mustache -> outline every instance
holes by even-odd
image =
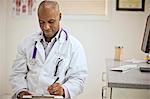
[[[46,31],[42,31],[47,34],[47,33],[52,32],[54,32],[52,30],[48,30]]]

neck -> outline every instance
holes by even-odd
[[[50,38],[44,37],[46,42],[51,42],[51,39],[53,38]]]
[[[51,42],[52,39],[56,36],[57,32],[51,37],[46,37],[43,32],[43,36],[44,36],[46,42]]]

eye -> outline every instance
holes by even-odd
[[[55,20],[51,20],[47,22],[50,24],[54,24],[55,22]]]
[[[44,24],[45,22],[40,20],[39,22],[40,24]]]

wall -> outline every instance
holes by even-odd
[[[2,68],[2,64],[3,66],[2,59],[2,48],[4,47],[0,46],[0,77],[2,80],[2,72],[1,74]],[[3,33],[2,28],[0,28],[0,36],[1,34],[0,39],[0,44],[1,46],[3,41],[2,40]],[[2,27],[2,21],[1,23],[2,19],[2,14],[0,17],[0,27]],[[2,89],[2,82],[0,82],[0,89]],[[2,90],[0,90],[0,95],[2,92]],[[2,8],[0,4],[0,9]],[[2,13],[2,10],[0,10],[1,11]]]
[[[83,19],[85,20],[79,19],[80,20],[63,19],[62,24],[70,30],[72,35],[73,35],[79,39],[83,45],[85,49],[87,57],[88,62],[89,74],[88,80],[86,85],[84,93],[81,95],[79,99],[100,99],[101,97],[101,86],[102,88],[101,73],[106,70],[105,69],[105,59],[108,58],[113,58],[114,54],[114,46],[118,45],[122,45],[124,48],[124,59],[129,58],[139,58],[143,59],[145,55],[146,54],[142,53],[140,49],[147,15],[148,15],[148,11],[150,11],[150,1],[146,0],[146,11],[142,12],[116,11],[115,8],[116,0],[109,0],[111,5],[110,6],[111,12],[108,20],[98,20],[92,19],[92,16],[90,20]],[[1,79],[5,82],[2,84],[3,92],[4,93],[10,92],[10,87],[8,79],[11,71],[11,66],[15,57],[16,47],[19,42],[27,35],[31,33],[36,32],[40,30],[38,25],[37,18],[34,17],[36,16],[30,17],[26,17],[16,18],[11,16],[10,5],[10,0],[7,0],[7,14],[6,35],[5,43],[2,44],[6,44],[5,49],[7,53],[5,53],[7,58],[5,64],[5,68],[3,65],[3,73],[5,72],[6,77]],[[148,92],[145,90],[140,91],[136,90],[129,90],[117,89],[119,90],[115,90],[115,99],[125,99],[121,97],[122,93],[123,95],[126,99],[146,99]],[[130,92],[135,94],[131,94],[131,96],[125,96]]]
[[[0,6],[0,13],[1,11],[0,16],[0,96],[3,92],[3,87],[4,89],[3,85],[5,81],[6,83],[6,79],[4,82],[4,68],[6,64],[4,64],[5,62],[5,43],[6,45],[5,40],[5,13],[6,15],[5,10],[5,1],[3,1],[5,0],[1,1]]]

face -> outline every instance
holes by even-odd
[[[60,12],[56,9],[52,8],[40,8],[38,12],[38,15],[40,27],[41,28],[43,32],[45,37],[50,38],[52,38],[56,33],[57,31],[58,33],[59,27],[59,22],[61,17],[61,13],[58,13]]]

